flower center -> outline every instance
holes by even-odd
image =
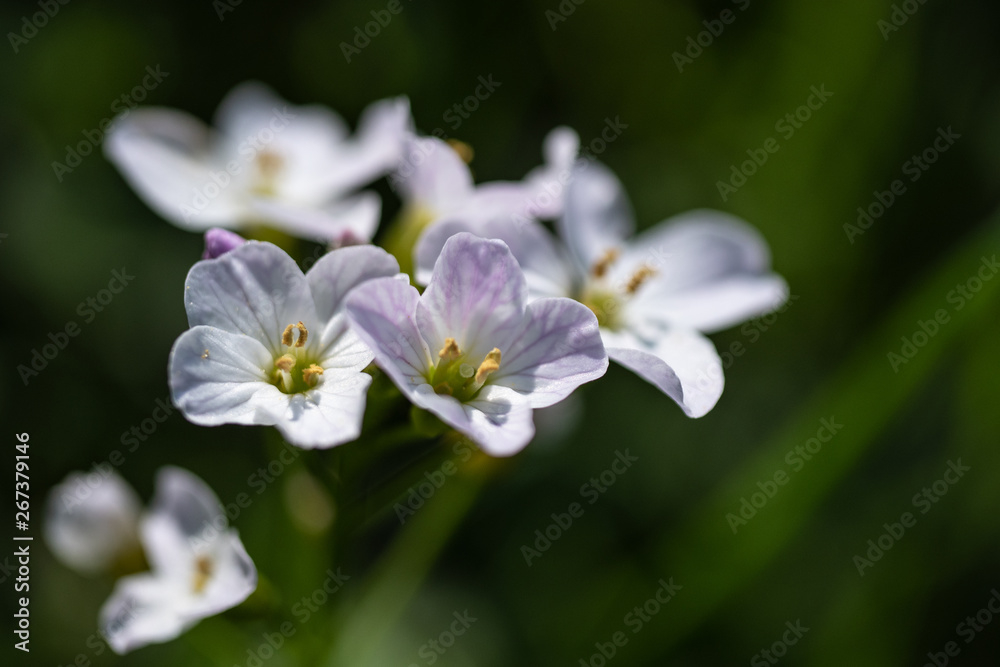
[[[486,382],[489,376],[500,368],[501,352],[498,348],[493,348],[477,367],[469,363],[453,338],[445,338],[444,347],[438,352],[439,362],[429,371],[428,380],[436,393],[450,395],[463,402],[470,400],[477,394]]]
[[[283,354],[275,359],[272,377],[273,383],[284,393],[288,394],[301,393],[313,388],[320,382],[324,370],[311,355],[309,349],[305,347],[308,337],[308,331],[303,322],[287,325],[282,334],[281,341],[286,350]]]
[[[201,555],[196,558],[192,584],[192,589],[194,593],[198,594],[202,593],[213,573],[214,569],[213,561],[207,555]]]
[[[257,152],[254,162],[256,172],[252,189],[256,194],[270,198],[276,194],[276,184],[277,178],[284,165],[284,160],[280,154],[268,149]]]
[[[614,330],[622,327],[621,313],[622,306],[651,278],[656,275],[656,271],[644,263],[625,281],[619,283],[612,288],[605,279],[611,267],[617,260],[620,254],[617,248],[609,248],[591,267],[590,277],[578,300],[592,310],[597,318],[599,326]]]

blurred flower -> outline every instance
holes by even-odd
[[[521,182],[497,181],[475,185],[471,172],[459,152],[446,142],[434,137],[412,137],[404,157],[391,180],[404,201],[406,208],[401,225],[404,231],[397,233],[409,239],[409,245],[403,244],[396,256],[407,254],[400,262],[405,264],[419,235],[442,221],[457,219],[471,224],[494,219],[506,219],[512,221],[554,218],[562,213],[563,189],[570,173],[579,148],[579,138],[573,130],[561,126],[548,133],[543,146],[545,164],[534,169]]]
[[[346,293],[368,279],[398,275],[397,261],[375,246],[352,246],[328,252],[304,275],[289,255],[270,243],[251,241],[215,259],[197,262],[186,280],[185,303],[191,329],[180,336],[170,354],[169,375],[173,401],[190,421],[206,427],[225,423],[275,425],[290,443],[303,447],[329,447],[353,440],[359,435],[370,375],[360,372],[373,360],[373,354],[349,327],[341,307]]]
[[[424,293],[397,279],[376,279],[357,288],[346,300],[346,310],[357,333],[373,348],[377,362],[415,405],[433,413],[448,425],[474,439],[486,452],[501,456],[515,454],[533,437],[532,410],[558,403],[580,385],[604,375],[608,364],[592,311],[567,298],[544,299],[528,304],[525,278],[506,244],[460,233],[446,242]]]
[[[229,528],[219,500],[201,479],[189,472],[175,467],[164,467],[157,474],[155,495],[149,513],[142,518],[141,540],[151,567],[150,572],[124,577],[118,581],[112,594],[100,610],[100,628],[112,649],[120,655],[148,644],[170,641],[204,618],[220,613],[241,603],[257,588],[257,571],[235,531]]]
[[[322,106],[290,106],[261,83],[247,82],[230,91],[216,112],[214,132],[188,113],[162,108],[146,108],[125,112],[116,120],[105,142],[105,153],[149,206],[166,219],[185,229],[203,230],[216,225],[238,229],[253,225],[273,226],[295,236],[338,245],[368,242],[376,229],[381,206],[378,196],[371,192],[349,197],[349,193],[388,172],[399,161],[411,124],[408,101],[403,97],[375,102],[362,115],[356,135],[351,137],[342,118]]]
[[[84,574],[95,574],[108,571],[137,552],[139,548],[137,529],[141,504],[136,492],[106,463],[106,469],[96,468],[89,473],[73,472],[50,491],[47,501],[44,533],[47,544],[56,557],[67,566]]]
[[[465,231],[506,242],[523,269],[532,298],[569,295],[587,305],[596,314],[609,357],[638,374],[675,400],[689,417],[701,417],[713,408],[721,395],[724,382],[720,358],[704,334],[717,331],[780,306],[788,296],[784,279],[770,272],[770,257],[766,243],[754,229],[734,216],[707,210],[692,211],[669,219],[629,240],[634,231],[634,217],[620,182],[606,167],[592,161],[577,168],[567,188],[564,213],[556,224],[566,246],[559,246],[542,226],[530,221],[514,224],[503,218],[474,222],[452,220],[428,231],[415,249],[418,283],[427,281],[428,270],[450,236]]]
[[[205,248],[202,259],[215,259],[235,248],[246,243],[246,239],[239,235],[221,228],[212,228],[205,232]]]

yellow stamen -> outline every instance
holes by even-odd
[[[206,556],[199,556],[195,562],[195,571],[193,579],[192,588],[195,593],[201,593],[207,584],[213,572],[213,564],[210,558]]]
[[[608,248],[598,261],[593,266],[591,270],[594,277],[601,278],[605,275],[610,267],[617,259],[619,255],[619,250],[616,248]]]
[[[204,349],[204,351],[202,355],[201,356],[202,359],[208,359],[209,357],[209,351],[208,349]]]
[[[447,337],[444,346],[439,352],[439,358],[444,362],[449,362],[459,358],[462,354],[454,339],[455,338]]]
[[[628,294],[633,294],[638,290],[640,286],[650,278],[656,275],[656,271],[648,266],[644,264],[630,279],[625,288]]]
[[[286,372],[295,366],[296,362],[295,357],[287,353],[275,361],[275,367],[280,370]]]
[[[500,368],[501,352],[498,348],[493,348],[486,356],[484,360],[480,365],[475,376],[475,383],[480,386],[483,384],[488,376]]]
[[[303,347],[307,341],[308,335],[308,331],[303,322],[300,321],[296,324],[291,324],[287,325],[283,332],[281,340],[283,345],[287,347],[292,347],[294,342],[294,347]],[[293,334],[296,329],[300,332],[297,339],[293,339]]]
[[[316,364],[312,364],[302,372],[304,381],[311,387],[316,385],[319,380],[318,376],[324,374],[324,369]]]

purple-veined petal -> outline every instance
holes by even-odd
[[[563,215],[557,221],[557,229],[573,254],[583,272],[588,274],[594,265],[603,259],[609,251],[620,250],[626,240],[634,231],[634,220],[632,210],[621,183],[609,169],[596,161],[580,162],[576,168],[566,189]]]
[[[702,417],[714,407],[722,393],[724,382],[721,362],[711,341],[695,331],[679,329],[671,329],[661,333],[653,343],[647,342],[626,331],[612,332],[605,329],[601,332],[608,355],[613,360],[624,366],[655,386],[676,401],[689,417]]]
[[[586,306],[567,298],[546,298],[529,304],[522,326],[510,339],[499,344],[502,354],[500,368],[489,379],[490,384],[505,386],[525,396],[532,408],[546,407],[562,400],[580,385],[603,376],[607,369],[608,363],[596,317]]]
[[[416,307],[416,320],[422,337],[434,352],[442,349],[446,338],[454,338],[460,349],[471,359],[480,360],[500,342],[509,340],[512,333],[520,327],[524,314],[527,291],[523,272],[503,241],[483,239],[468,233],[458,233],[447,240],[437,261],[429,284]]]
[[[303,321],[307,327],[319,325],[308,285],[300,269],[284,251],[269,243],[249,242],[216,259],[198,262],[191,268],[186,281],[185,302],[190,326],[208,325],[233,333],[245,334],[261,342],[272,352],[280,350],[282,333],[288,324]]]
[[[534,434],[534,426],[532,420],[532,409],[526,398],[506,387],[486,384],[473,400],[463,403],[449,396],[435,394],[429,385],[425,384],[414,388],[409,394],[410,399],[417,405],[432,412],[448,425],[472,439],[481,449],[494,456],[509,456],[516,453],[529,443]]]
[[[529,300],[553,296],[567,296],[571,294],[574,286],[574,267],[561,246],[557,245],[551,234],[538,222],[530,220],[520,224],[512,224],[508,219],[494,218],[475,223],[454,219],[446,220],[432,226],[423,233],[414,251],[416,267],[416,282],[426,285],[430,280],[434,266],[447,240],[459,232],[468,232],[483,238],[498,239],[506,243],[524,273]]]
[[[416,289],[400,278],[378,278],[364,283],[350,292],[345,300],[345,310],[354,331],[372,350],[379,365],[402,390],[409,391],[415,384],[426,383],[425,375],[433,363],[430,350],[418,331],[415,319],[415,310],[420,296]]]

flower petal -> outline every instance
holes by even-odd
[[[214,259],[246,243],[248,240],[239,235],[222,228],[211,228],[205,232],[205,249],[201,259]]]
[[[586,161],[580,163],[574,172],[566,190],[563,215],[557,220],[557,229],[573,253],[582,271],[586,273],[611,250],[620,249],[624,242],[634,231],[634,219],[631,207],[620,182],[608,168],[595,161]]]
[[[448,425],[472,439],[481,449],[494,456],[510,456],[520,451],[530,442],[534,434],[534,426],[532,420],[532,409],[526,398],[506,387],[494,385],[486,385],[472,401],[462,403],[449,396],[435,394],[429,385],[425,384],[414,388],[410,394],[411,400],[417,405],[432,412]]]
[[[655,321],[708,332],[722,329],[780,306],[787,298],[787,286],[783,279],[769,271],[770,258],[766,243],[756,230],[738,218],[718,211],[698,210],[677,216],[641,234],[632,241],[616,266],[612,280],[625,281],[627,273],[645,265],[657,272],[638,293],[630,306],[636,312]]]
[[[545,164],[529,173],[525,180],[525,185],[528,190],[529,202],[527,208],[522,213],[524,217],[549,219],[558,217],[563,214],[565,198],[564,192],[579,152],[580,142],[578,134],[569,127],[562,126],[554,129],[546,136],[543,146]]]
[[[458,206],[473,193],[473,179],[468,167],[449,145],[436,137],[416,137],[411,139],[392,179],[393,186],[402,192],[402,197],[408,204],[430,211],[434,219]]]
[[[198,262],[191,268],[186,281],[185,303],[190,326],[208,325],[233,333],[245,334],[261,342],[273,353],[281,348],[281,337],[286,325],[302,320],[310,327],[318,324],[312,297],[304,276],[296,264],[284,251],[269,243],[249,242],[216,259]]]
[[[133,548],[138,548],[138,526],[141,503],[135,491],[117,472],[109,468],[106,473],[96,468],[88,473],[73,472],[50,491],[46,503],[46,519],[43,525],[46,542],[51,551],[67,566],[87,574],[95,574],[110,568],[118,558]]]
[[[287,200],[256,197],[249,200],[248,206],[260,220],[264,220],[296,237],[337,246],[368,243],[376,231],[381,211],[381,201],[378,195],[372,192],[363,192],[351,197],[320,206],[297,204]]]
[[[617,332],[601,331],[609,358],[631,370],[675,400],[689,417],[700,417],[706,414],[714,407],[722,393],[724,382],[721,362],[712,342],[697,332],[680,329],[672,329],[662,333],[659,339],[651,344],[626,331]]]
[[[446,220],[434,225],[425,231],[418,242],[414,252],[416,264],[416,281],[421,284],[427,284],[430,280],[434,265],[448,239],[458,233],[465,231],[486,239],[498,239],[506,243],[524,273],[529,300],[553,296],[567,296],[572,293],[574,282],[574,268],[571,262],[549,232],[538,222],[531,220],[516,224],[505,218],[494,218],[475,223],[457,219]]]
[[[429,285],[421,297],[416,309],[416,319],[421,335],[433,351],[442,350],[446,337],[454,338],[461,350],[472,359],[480,360],[500,342],[510,340],[512,333],[520,327],[524,316],[527,290],[523,273],[506,244],[497,240],[487,240],[465,232],[454,235],[447,240],[435,265]]]
[[[281,411],[281,405],[288,397],[268,382],[268,373],[273,372],[274,357],[261,343],[248,336],[226,332],[209,326],[196,326],[182,334],[174,344],[169,360],[169,377],[172,399],[188,420],[203,426],[213,426],[226,423],[271,425],[275,422],[268,415]]]
[[[244,212],[232,189],[218,187],[211,178],[215,165],[209,150],[210,137],[208,129],[194,117],[179,111],[155,108],[130,110],[120,115],[109,130],[104,143],[105,154],[144,201],[161,216],[184,229],[200,230],[221,224],[231,226],[238,223]],[[211,183],[217,196],[205,197],[205,188]]]
[[[148,644],[165,642],[174,639],[193,624],[184,620],[178,615],[174,603],[178,597],[174,591],[174,582],[147,574],[139,574],[124,577],[118,580],[112,593],[99,612],[99,627],[107,642],[116,653],[124,654]]]
[[[608,363],[596,317],[586,306],[567,298],[548,298],[533,302],[528,307],[522,326],[510,339],[499,344],[502,354],[499,370],[490,376],[490,383],[507,387],[526,397],[532,408],[545,407],[561,401],[580,385],[603,376],[607,369]]]
[[[318,386],[304,393],[290,395],[286,402],[270,404],[269,410],[279,407],[280,411],[273,411],[271,415],[275,425],[289,443],[304,448],[327,448],[355,440],[359,436],[366,402],[366,392],[372,380],[370,375],[354,370],[326,369]]]
[[[420,297],[418,291],[400,278],[378,278],[362,284],[349,293],[345,300],[345,309],[353,330],[373,351],[378,364],[390,377],[400,389],[407,391],[417,384],[426,382],[425,375],[433,363],[430,351],[418,332],[414,314]]]

